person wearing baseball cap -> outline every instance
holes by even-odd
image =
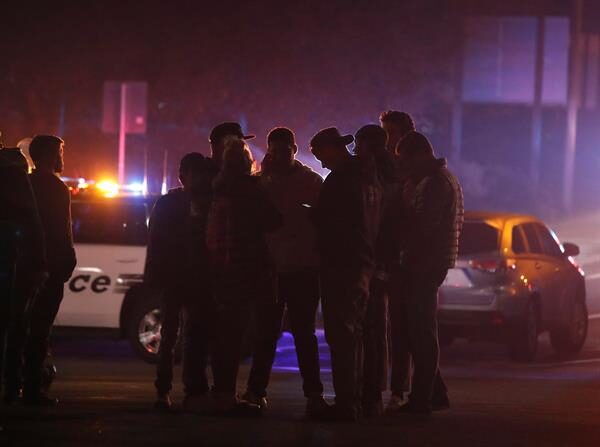
[[[255,135],[247,135],[244,133],[240,124],[236,122],[223,122],[214,127],[211,132],[209,138],[209,142],[211,146],[211,157],[213,161],[217,166],[218,169],[221,164],[225,147],[225,138],[229,136],[235,136],[244,140],[249,140],[255,138]]]
[[[332,371],[335,394],[335,405],[323,408],[322,412],[313,417],[320,420],[333,420],[356,421],[361,413],[361,404],[364,347],[363,330],[369,295],[369,284],[375,268],[375,246],[380,214],[382,192],[375,173],[369,171],[360,158],[352,155],[347,147],[355,138],[351,135],[342,135],[336,127],[330,127],[317,133],[310,141],[311,151],[331,173],[325,180],[314,213],[314,219],[317,231],[317,249],[320,256],[321,285],[325,335],[331,351]]]

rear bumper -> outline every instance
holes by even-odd
[[[440,327],[444,330],[448,330],[454,334],[470,337],[486,336],[490,335],[495,336],[503,334],[523,321],[527,311],[527,296],[512,288],[495,289],[495,291],[488,289],[489,294],[478,292],[472,289],[470,294],[478,296],[479,304],[475,304],[474,300],[469,298],[468,294],[464,297],[468,304],[458,304],[456,299],[453,304],[448,304],[441,300],[438,312],[438,319]]]

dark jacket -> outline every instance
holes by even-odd
[[[204,241],[206,218],[206,210],[201,209],[193,213],[191,195],[182,188],[171,189],[165,196],[158,199],[152,211],[149,223],[149,233],[144,278],[145,282],[152,287],[165,288],[184,286],[191,280],[197,281],[207,278],[208,274],[206,247]]]
[[[12,262],[17,261],[17,269],[25,269],[24,273],[30,273],[44,271],[46,267],[44,239],[42,227],[38,212],[36,203],[28,176],[23,169],[12,166],[0,166],[0,212],[1,238],[0,255],[4,261]]]
[[[314,214],[317,231],[317,244],[322,269],[329,271],[341,271],[360,274],[373,272],[375,267],[375,246],[380,223],[383,191],[371,166],[366,166],[353,156],[328,175],[324,182]]]
[[[70,277],[76,265],[76,257],[73,244],[71,210],[71,201],[69,189],[56,175],[35,169],[29,177],[36,200],[44,234],[48,269],[49,276],[66,282]]]
[[[213,199],[210,206],[207,228],[207,244],[214,281],[215,299],[219,306],[234,306],[245,305],[260,299],[275,299],[273,287],[274,263],[269,254],[266,239],[266,234],[279,228],[282,223],[282,217],[269,198],[266,192],[260,184],[260,178],[249,176],[229,176],[221,172],[213,184]]]
[[[440,270],[454,267],[458,254],[459,239],[462,229],[464,218],[464,206],[462,189],[457,179],[449,170],[445,159],[432,160],[424,176],[416,182],[414,197],[410,207],[410,227],[405,242],[405,255],[403,263],[409,270]]]
[[[207,229],[207,239],[212,258],[212,265],[218,269],[227,269],[259,271],[274,266],[267,245],[266,234],[279,228],[282,224],[282,216],[271,201],[266,191],[260,183],[260,178],[247,175],[241,176],[229,176],[220,174],[213,183],[213,196]]]

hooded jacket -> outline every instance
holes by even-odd
[[[410,270],[426,271],[454,268],[458,256],[459,238],[462,230],[464,219],[464,206],[462,189],[457,179],[448,169],[446,159],[432,160],[427,167],[423,176],[416,181],[414,196],[409,208],[409,216],[410,226],[405,242],[405,255],[402,263]]]
[[[318,256],[316,250],[316,235],[314,226],[310,218],[310,211],[317,203],[323,181],[322,177],[307,166],[296,160],[290,173],[286,175],[260,174],[261,182],[267,191],[273,203],[283,217],[283,226],[266,237],[270,253],[279,272],[292,272],[318,268]]]

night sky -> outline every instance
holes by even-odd
[[[465,39],[464,16],[549,14],[568,17],[570,0],[529,1],[425,0],[215,1],[93,1],[5,2],[0,17],[3,33],[0,43],[0,127],[5,145],[14,145],[23,138],[39,133],[61,134],[67,142],[66,175],[96,178],[116,175],[117,135],[102,133],[103,87],[105,80],[148,82],[148,129],[146,135],[128,136],[127,171],[130,182],[142,179],[145,151],[148,156],[150,189],[158,190],[161,181],[163,156],[168,153],[170,178],[173,186],[179,158],[191,150],[209,154],[208,135],[213,125],[226,120],[240,121],[247,132],[258,135],[252,143],[255,156],[260,160],[268,131],[278,125],[288,126],[296,132],[301,159],[319,166],[307,149],[309,138],[321,128],[336,125],[344,133],[353,133],[364,124],[376,122],[382,110],[397,109],[412,113],[419,129],[431,139],[439,156],[451,155],[452,100],[460,75]],[[543,205],[551,202],[561,189],[565,123],[564,106],[544,109],[541,197],[522,197],[528,186],[531,111],[528,105],[464,104],[462,165],[454,165],[465,185],[468,203],[476,207],[547,212]],[[597,184],[588,182],[590,170],[600,169],[595,132],[598,126],[593,125],[578,154],[580,200],[585,206],[598,204]]]
[[[40,7],[11,6],[3,17],[11,31],[2,40],[0,118],[6,146],[38,132],[63,133],[68,147],[67,174],[92,176],[115,171],[116,136],[101,133],[102,89],[105,80],[140,80],[149,82],[148,115],[148,135],[129,137],[129,174],[139,175],[141,153],[146,146],[151,164],[157,170],[164,150],[168,150],[173,161],[186,151],[208,152],[207,137],[211,127],[222,120],[237,120],[258,136],[254,145],[264,147],[266,134],[275,125],[287,125],[296,131],[302,152],[311,136],[321,128],[336,124],[343,132],[355,132],[363,123],[376,122],[380,111],[396,107],[416,114],[423,125],[442,143],[446,138],[447,112],[434,109],[447,98],[452,51],[452,39],[439,33],[440,27],[452,28],[441,1],[341,1],[267,2],[117,2],[110,1],[56,2]]]

